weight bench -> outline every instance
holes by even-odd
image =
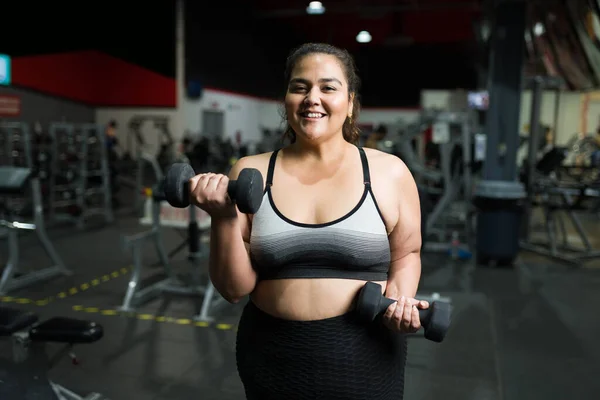
[[[35,313],[14,308],[0,306],[0,338],[12,338],[12,362],[5,367],[8,371],[1,371],[2,365],[0,365],[0,376],[5,376],[7,372],[10,379],[0,379],[0,399],[21,400],[31,399],[42,400],[107,400],[104,396],[97,393],[92,393],[82,397],[47,378],[47,371],[55,365],[57,361],[67,354],[72,358],[74,364],[78,364],[76,357],[72,352],[74,344],[91,344],[103,338],[103,327],[95,322],[61,317],[55,317],[39,323],[39,317]],[[49,358],[44,348],[47,342],[61,343],[66,344],[53,358]]]

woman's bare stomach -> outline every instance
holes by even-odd
[[[354,302],[360,290],[367,281],[340,279],[283,279],[281,280],[272,280],[260,281],[251,295],[251,299],[257,307],[268,314],[282,319],[304,321],[325,319],[345,314],[354,307]],[[376,282],[381,285],[383,294],[386,288],[386,281]]]

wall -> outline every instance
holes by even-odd
[[[53,122],[58,122],[63,121],[87,123],[94,122],[95,116],[95,112],[94,108],[71,101],[35,92],[30,90],[13,87],[0,87],[0,95],[9,95],[19,97],[21,102],[21,112],[19,116],[3,118],[4,119],[31,123],[40,122],[43,126]]]
[[[578,131],[590,133],[597,131],[600,126],[600,91],[594,91],[588,93],[582,94],[580,98],[580,127]]]
[[[564,145],[579,131],[580,121],[581,96],[579,93],[567,92],[561,92],[559,96],[559,104],[558,115],[555,115],[556,92],[552,91],[545,91],[542,96],[542,101],[540,113],[540,120],[542,124],[554,127],[556,117],[556,125],[555,132],[557,145]],[[528,133],[524,127],[529,125],[531,116],[531,106],[532,96],[531,91],[524,91],[521,98],[521,108],[520,123],[521,131],[525,136]]]
[[[283,106],[281,102],[278,102],[274,100],[262,100],[259,105],[260,112],[259,113],[259,124],[261,128],[265,128],[275,130],[283,129],[285,124],[282,119]]]
[[[112,120],[117,121],[119,127],[116,135],[125,149],[129,122],[133,116],[144,115],[166,116],[170,117],[170,132],[176,142],[182,139],[185,133],[201,134],[202,124],[202,114],[204,110],[215,110],[224,112],[224,137],[233,139],[237,131],[241,131],[243,142],[258,142],[262,136],[261,127],[274,127],[275,103],[244,95],[229,93],[212,89],[206,89],[201,100],[194,101],[187,99],[180,99],[181,106],[177,109],[167,108],[97,108],[95,115],[97,123],[106,124]],[[146,150],[151,154],[156,154],[159,148],[158,134],[150,122],[140,127],[148,146]]]
[[[178,122],[179,116],[178,110],[171,108],[97,108],[95,112],[95,119],[98,124],[106,125],[112,120],[117,121],[117,137],[120,149],[125,150],[134,150],[127,147],[128,143],[127,139],[129,132],[129,123],[133,116],[165,116],[170,118],[170,123],[169,128],[174,138],[178,137],[175,133],[179,127]],[[146,122],[139,128],[147,144],[145,151],[151,154],[157,154],[160,146],[159,141],[159,133],[155,128],[151,122]]]
[[[581,94],[574,92],[561,92],[559,98],[559,106],[555,129],[556,137],[556,143],[560,145],[566,143],[580,128],[580,124]],[[457,96],[450,91],[436,90],[426,90],[422,92],[421,101],[422,108],[434,108],[449,109],[453,103],[457,101]],[[545,91],[542,96],[542,101],[540,113],[540,120],[542,124],[554,127],[555,123],[555,106],[556,92],[552,91]],[[529,124],[531,115],[531,91],[527,90],[522,92],[521,101],[520,123],[519,125],[520,133],[526,135],[527,133],[526,129]]]
[[[418,109],[404,108],[366,108],[361,111],[359,118],[359,122],[362,124],[372,124],[376,126],[380,124],[394,125],[400,122],[404,124],[409,124],[414,122],[419,118],[420,110]]]
[[[223,111],[225,117],[224,126],[224,137],[234,138],[237,131],[241,131],[243,141],[258,141],[261,136],[260,128],[261,112],[261,99],[241,94],[230,93],[213,89],[206,89],[201,100],[195,101],[184,99],[180,103],[181,105],[180,110],[182,114],[181,128],[182,132],[186,130],[197,133],[201,133],[202,123],[202,111],[207,110]]]

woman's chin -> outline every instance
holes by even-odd
[[[317,141],[329,138],[335,135],[330,133],[332,132],[327,132],[320,129],[300,129],[298,133],[301,136],[308,141]]]

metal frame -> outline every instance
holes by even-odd
[[[471,197],[472,184],[471,163],[471,130],[469,125],[471,121],[469,113],[465,112],[441,112],[435,116],[435,122],[445,122],[457,126],[460,133],[451,134],[449,142],[440,144],[441,173],[444,184],[444,190],[442,196],[438,201],[427,219],[426,228],[429,234],[436,233],[442,240],[441,244],[427,241],[425,248],[434,251],[446,251],[449,247],[449,241],[443,238],[445,231],[436,228],[453,204],[461,200],[465,201],[461,206],[464,215],[466,232],[470,232],[470,222],[468,216],[471,210],[469,206]],[[462,146],[462,173],[455,167],[456,174],[452,175],[451,154],[456,145]]]
[[[182,244],[168,256],[164,247],[161,232],[162,228],[160,218],[161,199],[153,196],[152,201],[152,224],[150,230],[122,238],[123,247],[132,252],[133,262],[133,267],[122,304],[118,309],[127,312],[135,311],[136,308],[145,303],[166,293],[178,294],[186,296],[203,297],[200,313],[193,317],[193,321],[211,322],[215,319],[209,314],[213,308],[217,307],[224,302],[224,298],[218,295],[209,277],[206,283],[201,284],[198,276],[194,276],[191,283],[184,283],[176,275],[171,267],[169,259],[186,246]],[[140,288],[140,278],[144,268],[143,249],[147,240],[152,240],[167,278],[143,288]],[[196,263],[204,261],[208,256],[208,252],[200,251],[189,256],[191,262]],[[190,205],[190,221],[195,221],[196,217],[195,208]]]
[[[32,176],[30,181],[33,209],[33,223],[25,223],[17,221],[0,220],[0,226],[7,230],[8,250],[9,254],[7,262],[0,278],[0,295],[5,295],[21,288],[59,276],[69,276],[73,273],[67,268],[48,237],[45,229],[41,191],[39,177]],[[42,269],[28,272],[19,270],[20,252],[18,234],[22,230],[35,231],[37,237],[54,265]],[[32,168],[31,143],[28,125],[21,123],[0,123],[0,130],[11,132],[15,130],[20,130],[24,141],[25,157],[28,168]],[[16,277],[19,272],[23,272],[21,276]]]
[[[544,204],[543,209],[545,216],[545,224],[547,242],[536,242],[529,239],[529,237],[520,241],[520,247],[524,250],[532,252],[575,266],[579,266],[587,261],[600,257],[600,250],[595,250],[592,246],[578,216],[573,209],[575,203],[574,196],[582,195],[590,197],[600,198],[600,191],[595,189],[585,189],[583,193],[578,189],[562,187],[552,187],[540,189],[536,193],[543,197]],[[583,243],[583,248],[573,246],[568,243],[568,238],[563,219],[558,211],[563,211],[572,223],[579,237]],[[551,210],[552,206],[547,204],[553,199],[558,199],[559,203],[557,210]],[[559,244],[556,234],[557,227],[560,228],[560,233],[562,236],[562,244]]]
[[[154,178],[156,178],[156,182],[161,182],[163,178],[163,172],[155,157],[140,149],[137,150],[137,168],[134,189],[134,208],[137,212],[141,212],[143,210],[144,200],[144,196],[142,196],[145,180],[146,164],[150,165],[154,174]]]

